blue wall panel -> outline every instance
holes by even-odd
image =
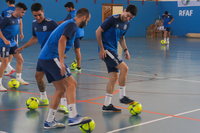
[[[31,38],[32,34],[32,22],[34,19],[31,13],[31,12],[30,8],[32,4],[36,2],[40,2],[43,6],[45,11],[45,16],[50,18],[56,21],[60,21],[64,19],[67,15],[68,13],[64,7],[64,4],[68,2],[69,1],[59,0],[58,1],[57,3],[56,0],[35,0],[37,1],[31,0],[16,0],[16,3],[21,2],[25,3],[27,5],[28,9],[23,18],[24,30],[23,29],[25,38],[24,37],[23,41],[27,41]],[[143,6],[141,1],[130,1],[130,4],[135,4],[138,8],[138,15],[131,21],[131,25],[126,35],[126,37],[142,37],[146,36],[146,29],[150,24],[154,23],[154,20],[158,18],[158,14],[160,13],[160,4],[159,2],[157,6],[155,2],[145,2]],[[82,7],[88,8],[91,13],[91,19],[87,26],[85,28],[85,35],[83,39],[95,39],[95,32],[98,27],[102,22],[102,4],[105,3],[110,3],[113,1],[109,0],[97,0],[97,3],[93,3],[96,1],[94,0],[79,0],[77,4],[75,0],[70,0],[75,4],[75,8],[78,9]],[[114,0],[114,4],[123,4],[124,8],[128,5],[126,0]],[[0,11],[1,11],[6,8],[7,8],[7,3],[3,0],[1,1],[0,2]]]

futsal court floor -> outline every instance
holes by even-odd
[[[126,92],[127,96],[142,104],[143,110],[141,114],[137,116],[132,116],[128,110],[128,105],[119,104],[118,84],[116,84],[114,95],[112,101],[113,105],[122,109],[122,113],[102,113],[102,106],[104,102],[106,86],[109,79],[105,63],[99,59],[97,44],[97,40],[85,40],[81,41],[82,64],[82,73],[72,73],[78,84],[76,92],[77,96],[77,110],[80,115],[92,117],[96,124],[93,133],[200,133],[200,125],[200,39],[178,38],[171,38],[170,45],[160,45],[161,38],[126,38],[126,42],[131,56],[131,60],[126,60],[123,52],[122,57],[129,68],[126,87]],[[26,86],[21,85],[17,90],[8,89],[8,92],[0,92],[0,133],[81,133],[78,126],[72,127],[68,126],[68,116],[61,113],[56,113],[56,120],[66,124],[65,128],[45,130],[43,126],[48,110],[47,106],[38,108],[34,111],[29,111],[24,104],[29,97],[36,97],[40,96],[35,79],[35,71],[37,60],[40,50],[39,44],[35,44],[22,52],[24,60],[22,78],[31,84]],[[75,57],[74,51],[72,49],[66,54],[68,58],[64,61],[69,67]],[[54,86],[46,82],[46,90],[50,101],[55,91]],[[8,82],[11,78],[15,78],[16,72],[10,76],[4,76],[2,82],[4,86],[8,88]],[[11,64],[15,69],[16,61],[14,58]],[[20,43],[19,46],[21,46],[25,43]]]

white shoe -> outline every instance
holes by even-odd
[[[22,79],[17,79],[17,82],[18,80],[20,84],[23,85],[28,85],[30,84]]]
[[[0,84],[0,92],[4,92],[8,90],[2,86],[4,85]]]
[[[6,68],[5,73],[4,71],[4,76],[8,76],[15,72],[17,70],[14,69],[10,70]]]

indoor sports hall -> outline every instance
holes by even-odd
[[[81,53],[82,57],[81,64],[82,72],[71,72],[77,83],[76,94],[76,104],[78,113],[83,116],[91,117],[95,122],[95,128],[91,133],[190,133],[199,133],[200,119],[200,92],[199,88],[200,84],[200,48],[199,29],[200,25],[198,21],[199,16],[200,2],[189,0],[174,1],[170,0],[146,1],[140,0],[70,0],[74,3],[76,10],[85,7],[91,12],[91,18],[84,30],[85,34],[81,42]],[[0,133],[82,133],[78,126],[68,126],[68,114],[56,112],[56,121],[67,124],[65,128],[51,129],[44,129],[44,124],[48,112],[49,106],[40,106],[34,110],[27,109],[25,104],[27,99],[31,97],[39,97],[40,95],[35,77],[36,67],[40,50],[40,45],[38,42],[33,45],[23,50],[22,55],[24,59],[22,74],[23,79],[30,83],[29,85],[21,85],[15,90],[9,89],[8,83],[11,79],[16,78],[16,72],[8,76],[3,76],[2,83],[8,90],[5,92],[0,92]],[[118,54],[129,67],[126,84],[126,95],[130,98],[142,104],[142,111],[138,116],[133,116],[129,111],[129,105],[124,105],[119,102],[119,86],[117,81],[113,95],[112,104],[116,107],[122,109],[122,112],[114,113],[102,112],[106,93],[106,86],[109,80],[109,76],[105,63],[99,58],[98,49],[98,45],[95,34],[96,30],[106,18],[108,15],[119,14],[130,4],[135,4],[138,8],[138,14],[130,22],[130,27],[126,34],[126,44],[131,57],[129,60],[125,59],[124,51],[120,46],[118,49]],[[23,46],[32,36],[32,22],[34,19],[32,14],[30,8],[33,3],[38,2],[42,4],[45,12],[45,16],[57,21],[64,20],[68,13],[64,6],[69,0],[16,0],[16,3],[21,2],[25,3],[28,9],[22,19],[23,25],[24,39],[19,41],[19,47]],[[164,37],[162,31],[156,30],[159,26],[162,15],[166,11],[173,15],[174,20],[171,24],[171,35],[169,44],[160,44]],[[50,101],[55,91],[53,84],[49,84],[45,76],[47,97]],[[65,63],[70,67],[76,55],[72,48],[66,55]],[[6,2],[2,0],[0,3],[0,12],[7,7]],[[16,69],[16,60],[13,58],[11,65]]]

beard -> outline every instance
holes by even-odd
[[[86,22],[87,18],[86,20],[81,22],[79,26],[81,28],[82,28],[86,26]]]

